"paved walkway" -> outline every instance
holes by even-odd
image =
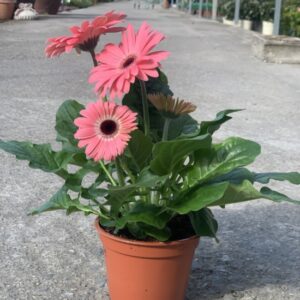
[[[253,58],[250,48],[252,34],[216,23],[189,18],[177,12],[157,10],[132,10],[132,2],[102,4],[96,7],[29,22],[8,22],[0,24],[0,92],[1,113],[0,139],[28,139],[38,142],[55,141],[54,117],[57,107],[67,98],[79,99],[83,102],[95,99],[91,86],[86,83],[91,63],[87,54],[78,56],[74,53],[50,60],[44,57],[43,50],[46,38],[67,33],[67,27],[112,9],[125,11],[128,15],[128,20],[137,26],[145,19],[168,37],[161,47],[172,52],[170,59],[163,64],[176,95],[194,101],[198,106],[197,117],[209,120],[217,112],[226,108],[246,108],[244,112],[237,114],[218,134],[219,138],[231,135],[237,135],[256,140],[263,145],[263,153],[255,165],[257,170],[300,171],[300,65],[268,65]],[[54,212],[37,217],[27,217],[26,212],[47,199],[60,185],[59,179],[36,170],[30,170],[24,162],[17,162],[10,156],[1,152],[0,183],[0,299],[14,300],[29,299],[66,300],[106,299],[105,276],[102,251],[92,224],[93,219],[74,214],[67,219],[63,213]],[[220,225],[220,244],[208,239],[202,239],[195,258],[187,296],[189,300],[212,299],[246,299],[273,300],[300,299],[300,208],[286,204],[276,204],[266,201],[258,201],[214,210]],[[280,185],[290,195],[299,198],[299,189]]]

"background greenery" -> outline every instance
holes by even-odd
[[[240,19],[243,20],[249,20],[257,22],[268,21],[272,22],[274,18],[275,4],[275,0],[241,0]],[[300,37],[300,0],[283,0],[282,7],[281,19],[280,34],[286,35]],[[219,11],[220,15],[226,17],[226,19],[232,20],[234,19],[235,5],[235,0],[221,0],[219,3]]]

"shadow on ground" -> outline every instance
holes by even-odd
[[[278,299],[298,299],[292,298],[280,297],[280,292],[286,293],[286,289],[297,290],[296,295],[291,292],[291,296],[300,295],[299,284],[300,265],[299,256],[299,246],[300,228],[295,226],[292,227],[286,223],[278,223],[279,216],[291,220],[298,218],[297,211],[292,213],[284,208],[290,208],[288,204],[280,205],[282,209],[278,210],[276,206],[271,203],[258,204],[258,208],[251,203],[244,205],[242,209],[236,209],[216,210],[216,214],[220,227],[219,237],[222,241],[218,244],[213,240],[202,238],[197,250],[194,261],[188,291],[188,300],[213,299],[222,298],[226,295],[230,295],[234,298],[241,298],[247,295],[247,291],[255,289],[258,297],[254,299],[265,299],[261,293],[267,294],[269,288],[278,289]],[[274,220],[266,224],[265,219]],[[245,211],[249,213],[245,219]]]

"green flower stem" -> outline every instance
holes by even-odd
[[[141,80],[139,80],[140,85],[141,89],[142,102],[143,106],[143,112],[144,124],[144,128],[145,136],[149,136],[150,128],[149,108],[148,106],[147,93],[146,89],[145,82]]]
[[[168,140],[169,127],[171,120],[170,118],[165,118],[164,126],[163,131],[162,141],[164,141]]]
[[[125,172],[126,173],[127,173],[130,178],[132,183],[134,184],[136,181],[135,177],[129,168],[125,160],[120,157],[120,163],[122,167]]]
[[[100,160],[99,162],[101,167],[111,182],[113,186],[117,186],[117,184],[107,169],[104,164],[103,161]]]
[[[98,66],[98,63],[96,59],[96,55],[94,49],[89,50],[90,53],[93,61],[93,63],[95,67]]]
[[[116,169],[117,169],[117,173],[119,181],[119,184],[120,186],[124,186],[125,184],[124,176],[122,170],[121,166],[120,159],[118,156],[115,161]]]

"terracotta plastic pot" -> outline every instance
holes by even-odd
[[[15,6],[15,0],[0,0],[0,20],[8,20],[12,18]]]
[[[167,243],[159,242],[147,242],[128,240],[109,234],[99,226],[99,221],[96,219],[95,225],[100,238],[103,244],[105,255],[108,283],[111,300],[183,300],[188,281],[192,261],[195,249],[199,242],[199,238],[195,236],[190,238]]]
[[[58,11],[61,3],[61,0],[36,0],[34,6],[35,10],[40,14],[46,13],[51,14],[57,14]]]

